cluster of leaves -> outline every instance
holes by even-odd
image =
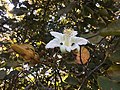
[[[86,90],[95,90],[99,89],[106,90],[119,90],[120,86],[119,81],[120,83],[120,36],[119,38],[120,32],[120,22],[119,18],[120,12],[119,10],[120,6],[119,0],[59,0],[7,0],[10,2],[6,2],[6,0],[0,0],[0,7],[0,89],[7,90],[24,90],[22,89],[31,90],[77,90],[81,89]],[[76,64],[75,61],[76,57],[73,52],[69,53],[62,54],[59,50],[59,48],[52,49],[48,50],[45,49],[45,44],[47,44],[52,38],[49,32],[54,31],[63,32],[63,28],[72,28],[78,32],[78,36],[86,37],[91,43],[83,47],[89,49],[90,57],[87,63]],[[25,62],[24,58],[20,58],[22,56],[15,52],[11,53],[9,51],[12,43],[17,44],[29,44],[33,46],[36,53],[38,53],[40,62],[33,66],[31,66]],[[14,6],[12,10],[9,10],[8,3]],[[26,51],[25,48],[21,50]]]

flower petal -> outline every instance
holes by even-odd
[[[87,39],[79,37],[78,42],[79,45],[86,45],[89,41]]]
[[[61,45],[60,48],[61,52],[64,53],[66,52],[65,46],[63,45]]]
[[[44,47],[47,48],[52,48],[59,47],[60,46],[60,42],[59,39],[56,38],[52,40]]]
[[[71,47],[66,46],[66,49],[69,53],[71,51]]]
[[[87,39],[80,37],[72,37],[72,42],[77,43],[79,45],[86,45],[89,41]]]
[[[62,33],[54,32],[50,32],[50,34],[56,38],[58,38],[60,41],[62,39],[63,35]]]
[[[72,36],[76,36],[78,34],[77,31],[73,31],[72,34]]]
[[[77,49],[79,51],[80,50],[80,46],[77,44],[73,44],[75,45],[71,46],[72,51],[73,50]]]

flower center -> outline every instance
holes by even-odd
[[[71,36],[74,30],[70,29],[66,29],[62,32],[66,35]]]
[[[71,42],[71,38],[74,31],[74,30],[70,28],[71,29],[66,29],[63,31],[64,35],[64,45],[69,47],[69,45],[70,47],[72,43]]]

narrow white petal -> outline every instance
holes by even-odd
[[[89,41],[87,39],[79,37],[78,41],[77,39],[78,42],[76,42],[80,45],[86,45]]]
[[[80,51],[80,47],[81,46],[77,47],[77,50]]]
[[[73,42],[80,45],[86,45],[89,41],[87,39],[80,37],[72,37],[72,42]]]
[[[71,48],[72,50],[79,49],[79,45],[77,44],[75,44],[71,46]]]
[[[56,39],[51,40],[45,47],[46,48],[53,48],[61,46],[60,45],[60,44],[59,40],[55,38]]]
[[[63,45],[61,45],[60,48],[61,52],[64,53],[66,52],[65,46]]]
[[[66,49],[69,53],[71,51],[71,47],[66,46]]]
[[[73,31],[72,34],[72,36],[76,36],[78,34],[77,31]]]
[[[50,34],[56,38],[57,38],[61,40],[63,36],[63,34],[62,33],[54,32],[50,32]]]

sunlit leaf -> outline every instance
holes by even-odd
[[[35,53],[35,54],[34,58],[29,61],[29,63],[32,67],[33,66],[36,64],[40,63],[39,57],[40,58],[38,54],[39,53]]]
[[[39,63],[39,55],[35,52],[34,47],[28,44],[23,44],[17,45],[19,44],[14,44],[10,46],[12,47],[11,48],[25,59],[25,62],[30,62],[28,63],[35,65],[33,64]]]
[[[25,46],[23,45],[21,46],[17,44],[13,44],[12,46],[11,44],[11,48],[16,52],[21,55],[26,59],[28,60],[29,59],[32,57],[34,57],[34,52],[32,50],[28,50],[31,48],[27,47],[26,48],[26,44]]]

